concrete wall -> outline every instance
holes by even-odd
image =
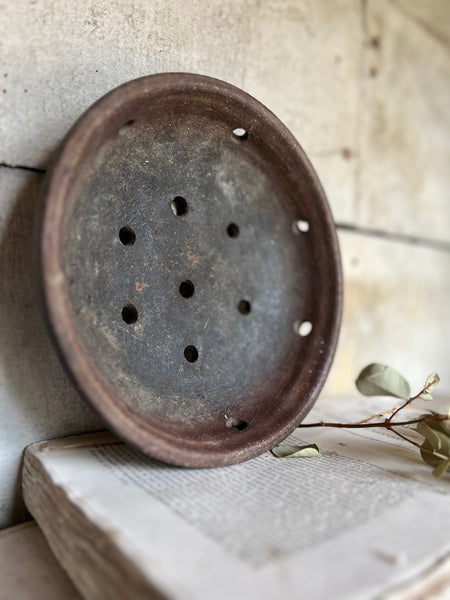
[[[21,0],[0,3],[0,412],[0,527],[20,521],[24,516],[17,484],[22,449],[36,440],[99,428],[102,424],[71,388],[45,335],[37,305],[31,267],[33,222],[42,175],[32,169],[46,169],[52,150],[79,114],[106,91],[129,79],[160,71],[190,71],[218,77],[245,89],[273,110],[293,132],[309,155],[325,187],[338,226],[343,256],[346,295],[343,328],[337,357],[326,389],[327,393],[348,393],[359,369],[372,360],[387,361],[402,370],[417,387],[430,370],[440,371],[443,389],[450,389],[449,350],[450,213],[448,199],[450,182],[450,3],[445,0],[207,0],[78,0],[73,3],[53,0]]]

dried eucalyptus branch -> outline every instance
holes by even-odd
[[[315,423],[299,424],[297,428],[327,427],[344,428],[385,428],[389,429],[396,426],[402,426],[404,427],[426,421],[437,422],[443,422],[445,423],[450,422],[450,420],[447,416],[441,415],[432,416],[432,415],[425,414],[419,418],[403,421],[399,421],[391,424],[387,418],[384,422],[368,423],[337,423],[320,421]]]
[[[450,468],[450,421],[449,414],[443,415],[430,411],[417,418],[406,420],[393,420],[397,415],[406,408],[412,408],[412,403],[419,398],[428,400],[432,399],[431,391],[439,382],[439,376],[435,373],[430,374],[427,378],[424,386],[418,394],[411,396],[409,384],[402,375],[389,366],[374,363],[363,369],[356,381],[356,386],[361,393],[368,396],[381,395],[388,395],[404,399],[404,403],[387,411],[373,415],[363,420],[353,423],[337,423],[323,422],[300,424],[298,428],[329,427],[353,429],[360,428],[385,428],[405,441],[419,448],[424,461],[434,467],[433,474],[438,477],[442,477]],[[421,444],[396,429],[400,427],[407,427],[413,429],[425,438]],[[381,421],[371,422],[387,415],[390,416]]]

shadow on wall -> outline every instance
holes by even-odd
[[[17,464],[25,446],[38,440],[102,428],[102,422],[80,398],[65,375],[46,331],[38,302],[37,283],[34,261],[35,224],[38,211],[38,196],[44,177],[40,174],[26,174],[22,171],[11,171],[4,176],[25,181],[16,198],[0,242],[0,313],[2,317],[0,324],[0,451],[2,457],[0,471],[5,469],[10,461]],[[15,486],[15,500],[12,515],[12,522],[22,521],[25,514],[20,492],[20,471],[16,475],[16,482],[5,482]],[[0,472],[0,479],[5,480],[5,474]]]

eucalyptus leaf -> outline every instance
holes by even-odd
[[[450,437],[450,423],[448,424],[444,421],[431,421],[433,422],[429,422],[429,424],[432,428],[433,429],[437,431],[440,431]],[[443,416],[433,412],[432,415],[436,417],[440,417]]]
[[[440,441],[439,448],[437,449],[440,453],[446,455],[450,460],[450,436],[447,435],[437,430],[435,432],[438,437]]]
[[[320,455],[319,450],[316,444],[304,445],[305,446],[293,445],[282,444],[270,450],[273,455],[278,458],[286,458],[303,457],[307,458],[312,457],[316,457]]]
[[[440,458],[431,453],[433,449],[432,445],[426,440],[425,440],[420,449],[421,456],[424,462],[434,467],[436,467],[440,465],[443,459]]]
[[[450,466],[450,459],[445,461],[443,459],[441,462],[433,471],[433,475],[436,477],[440,478],[441,477],[449,470]]]
[[[450,469],[450,428],[445,423],[437,421],[431,421],[423,422],[418,423],[416,428],[418,432],[424,436],[425,440],[421,447],[421,456],[424,461],[434,467],[433,475],[437,477],[442,477]],[[439,453],[440,456],[431,453],[433,452]]]
[[[408,400],[410,397],[410,387],[408,382],[401,374],[391,367],[374,362],[361,371],[355,383],[358,390],[363,394],[367,396],[392,396]]]
[[[426,380],[424,389],[428,391],[432,390],[440,381],[439,375],[436,373],[431,373],[427,378]]]
[[[439,437],[434,429],[430,427],[430,423],[422,421],[418,423],[416,428],[419,433],[425,437],[425,438],[431,446],[431,448],[438,451],[440,447],[441,442]]]
[[[435,431],[435,433],[439,441],[437,445],[434,449],[441,454],[445,455],[446,456],[450,459],[450,437],[443,433],[439,431]]]
[[[441,421],[422,421],[417,423],[416,430],[425,437],[435,450],[440,451],[442,450],[444,454],[448,453],[450,457],[450,426]],[[425,417],[429,415],[421,415]]]

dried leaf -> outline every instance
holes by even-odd
[[[367,396],[392,396],[408,400],[410,397],[410,388],[409,384],[403,376],[391,367],[374,362],[361,371],[356,381],[356,386],[361,393]]]
[[[431,453],[433,450],[433,448],[429,442],[425,440],[420,449],[421,456],[424,462],[434,467],[439,466],[443,460]]]
[[[419,433],[424,436],[431,446],[432,449],[436,450],[440,450],[440,439],[435,430],[431,428],[429,422],[418,422],[416,428]]]
[[[448,424],[444,421],[434,421],[429,423],[429,424],[434,430],[439,431],[440,431],[450,437],[450,423]],[[432,415],[437,418],[444,416],[437,413],[433,412],[432,411]]]
[[[440,431],[435,431],[435,432],[439,439],[439,448],[436,448],[437,451],[446,456],[450,459],[450,438],[447,434]]]
[[[437,477],[442,477],[448,470],[450,466],[450,427],[443,422],[431,421],[426,422],[419,422],[416,427],[417,431],[425,437],[425,440],[421,447],[421,456],[424,461],[434,467],[433,475]],[[431,453],[436,451],[440,456]]]
[[[282,458],[307,457],[305,458],[320,456],[319,450],[316,444],[312,444],[303,446],[282,444],[270,450],[275,457]]]
[[[439,451],[443,450],[443,453],[449,452],[448,453],[450,457],[450,426],[440,421],[423,421],[416,424],[416,428],[419,433],[425,437],[435,450]],[[425,417],[430,415],[421,415]]]
[[[449,470],[450,466],[450,459],[445,461],[443,459],[441,462],[433,471],[434,476],[439,478],[443,476]]]
[[[439,375],[436,373],[431,373],[427,378],[425,384],[424,390],[429,391],[433,389],[440,381]]]

